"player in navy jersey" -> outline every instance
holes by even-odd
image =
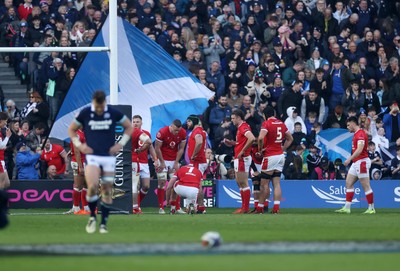
[[[106,96],[104,92],[99,90],[93,93],[92,104],[81,111],[71,124],[68,130],[68,133],[74,145],[82,153],[86,154],[86,159],[87,165],[85,169],[85,177],[88,185],[87,198],[91,214],[85,230],[89,233],[94,233],[96,230],[96,208],[99,197],[98,191],[99,180],[101,176],[101,220],[99,232],[104,233],[108,232],[106,225],[112,200],[112,190],[115,172],[116,159],[114,155],[120,151],[128,142],[131,136],[133,130],[130,119],[114,108],[106,104]],[[121,124],[124,128],[124,133],[120,140],[116,144],[115,129],[117,124]],[[81,127],[86,137],[86,143],[82,143],[77,136],[77,130]]]

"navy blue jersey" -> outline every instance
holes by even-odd
[[[107,105],[102,115],[97,115],[94,110],[93,106],[89,106],[83,109],[75,119],[78,124],[82,126],[82,130],[83,130],[86,137],[86,141],[87,145],[93,149],[93,154],[103,156],[109,156],[109,150],[115,143],[115,131],[116,125],[126,120],[126,116],[119,111],[108,105]]]

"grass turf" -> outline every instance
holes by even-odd
[[[155,209],[145,210],[152,213],[140,215],[111,215],[108,225],[110,233],[106,235],[93,234],[93,235],[86,234],[84,229],[88,216],[64,215],[10,215],[10,227],[0,232],[0,244],[34,244],[63,243],[127,243],[138,242],[142,243],[163,242],[198,242],[201,235],[207,231],[216,231],[220,232],[225,242],[311,241],[363,241],[386,240],[400,240],[400,209],[379,209],[377,215],[363,215],[361,209],[354,209],[352,214],[335,214],[332,209],[286,209],[279,215],[231,215],[232,209],[208,209],[208,215],[157,215]],[[27,210],[18,210],[18,214]],[[29,212],[39,212],[36,210],[29,210]]]
[[[64,244],[97,243],[120,243],[199,242],[200,237],[204,232],[212,230],[219,231],[225,242],[314,241],[371,241],[400,240],[400,209],[378,209],[377,215],[362,215],[363,210],[354,208],[352,214],[335,214],[332,209],[286,209],[279,215],[231,215],[232,209],[208,209],[207,215],[158,215],[155,209],[146,209],[144,215],[111,215],[109,222],[110,234],[102,235],[97,233],[92,235],[87,234],[84,229],[88,216],[60,215],[17,215],[23,213],[59,213],[64,210],[12,210],[16,215],[10,215],[10,225],[7,229],[0,231],[0,246],[11,244]],[[392,270],[398,263],[400,253],[333,253],[331,254],[270,254],[248,255],[244,254],[222,255],[150,256],[14,256],[0,257],[1,270],[49,270],[56,266],[58,270],[135,270],[182,270],[189,267],[191,271],[204,270],[244,270],[249,268],[267,268],[271,270],[377,270]]]

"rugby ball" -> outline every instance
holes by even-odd
[[[221,245],[222,241],[221,235],[217,232],[210,231],[205,233],[204,233],[201,238],[202,246],[208,248],[212,248],[217,247]]]

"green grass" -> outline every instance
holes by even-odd
[[[363,215],[361,209],[354,209],[352,214],[335,214],[332,209],[289,209],[278,215],[231,215],[232,209],[208,209],[209,214],[192,216],[184,215],[162,215],[154,214],[132,215],[112,215],[108,223],[110,233],[106,235],[87,235],[84,229],[87,220],[87,216],[61,215],[44,215],[10,216],[10,227],[0,233],[0,244],[33,244],[56,243],[125,243],[138,242],[142,243],[161,242],[198,242],[202,233],[212,230],[220,232],[225,242],[294,241],[336,241],[357,240],[361,241],[372,240],[400,240],[400,209],[380,209],[376,215]]]
[[[212,230],[220,232],[225,242],[320,241],[376,241],[393,240],[400,241],[400,209],[378,209],[377,215],[362,215],[363,209],[354,209],[352,214],[335,214],[332,209],[286,209],[279,215],[231,215],[232,209],[208,209],[208,214],[191,216],[187,215],[157,215],[155,209],[146,209],[147,214],[139,215],[112,215],[108,223],[110,233],[105,235],[96,234],[88,235],[84,229],[88,216],[60,215],[10,215],[10,225],[7,229],[0,231],[0,246],[24,244],[137,243],[169,243],[199,242],[200,237],[204,232]],[[52,270],[56,265],[58,270],[94,270],[93,263],[96,270],[160,270],[182,270],[189,267],[191,271],[204,270],[243,270],[251,268],[274,270],[377,270],[393,270],[393,266],[398,266],[399,253],[357,253],[349,254],[333,253],[331,254],[272,254],[248,255],[244,254],[226,255],[144,256],[64,256],[14,256],[0,257],[1,270]],[[12,210],[11,213],[40,212],[60,212],[64,210],[45,210]]]

